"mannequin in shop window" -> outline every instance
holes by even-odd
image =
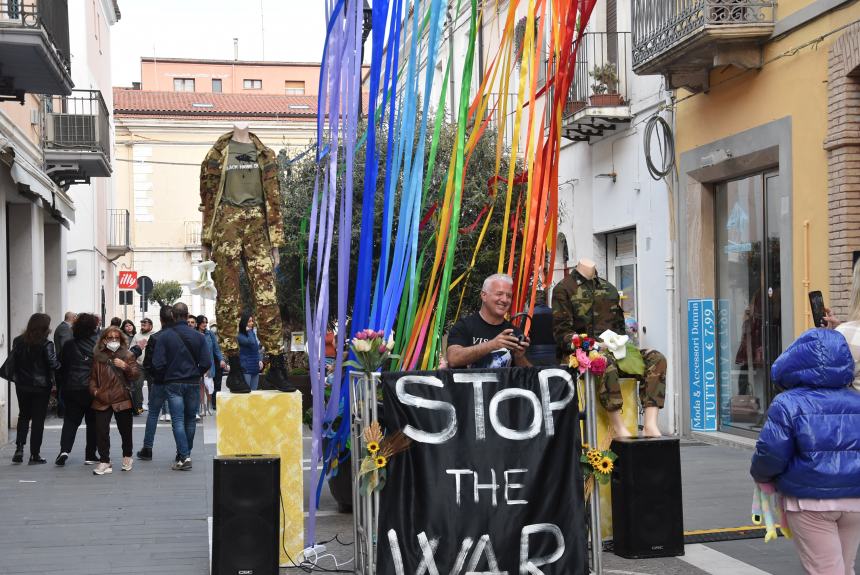
[[[283,327],[277,302],[274,269],[279,259],[279,248],[285,245],[280,205],[281,198],[276,155],[251,132],[246,122],[236,122],[232,131],[221,136],[211,148],[201,166],[200,184],[204,257],[211,257],[216,265],[213,276],[217,292],[216,311],[219,327],[219,344],[229,366],[227,385],[232,393],[245,393],[250,391],[242,376],[237,339],[240,316],[245,306],[253,306],[258,325],[258,337],[268,356],[270,368],[267,378],[268,386],[283,391],[295,391],[287,382]],[[242,302],[240,292],[240,265],[250,285],[253,302]]]
[[[573,334],[586,334],[590,337],[597,338],[608,329],[622,336],[626,330],[624,314],[620,304],[620,296],[616,287],[598,275],[595,262],[584,258],[578,261],[573,272],[555,287],[552,294],[553,330],[555,341],[564,356],[572,352],[571,342]],[[599,380],[598,397],[609,416],[614,437],[627,437],[631,435],[625,427],[621,413],[623,402],[618,378],[626,377],[638,379],[640,400],[644,410],[643,436],[658,438],[661,434],[657,422],[658,412],[664,406],[665,392],[666,361],[664,356],[656,350],[644,349],[641,352],[645,365],[644,375],[640,376],[625,373],[618,368],[612,355],[608,353],[608,364],[606,372]]]

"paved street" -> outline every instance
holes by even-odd
[[[132,473],[119,472],[119,465],[111,476],[95,477],[82,463],[83,445],[79,443],[64,469],[52,465],[59,439],[60,420],[49,420],[42,454],[51,462],[43,466],[11,465],[12,443],[0,448],[0,542],[0,570],[1,574],[87,575],[97,573],[149,574],[157,571],[174,575],[202,575],[208,572],[211,505],[212,459],[215,453],[214,419],[208,418],[198,430],[192,472],[174,472],[169,469],[174,450],[168,423],[160,423],[153,462],[136,461]],[[685,529],[696,530],[748,525],[751,484],[747,474],[750,451],[691,442],[682,444]],[[687,546],[687,554],[681,558],[628,561],[605,552],[605,573],[616,575],[698,575],[706,573],[732,575],[803,575],[790,541],[781,539],[766,545],[760,540],[734,541]],[[338,514],[328,490],[324,488],[316,540],[329,542],[317,562],[321,567],[349,569],[352,552],[352,537],[351,515]],[[143,435],[143,418],[136,418],[134,431],[137,450]],[[120,438],[114,429],[112,437],[113,455],[118,461]],[[300,568],[290,568],[281,573],[304,573]],[[311,482],[305,477],[306,496]]]

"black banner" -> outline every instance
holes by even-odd
[[[579,463],[580,442],[575,377],[566,367],[540,368],[535,367],[494,370],[441,370],[437,372],[383,373],[384,399],[383,422],[388,432],[401,430],[412,439],[411,447],[388,462],[387,482],[380,496],[377,556],[379,575],[554,574],[575,575],[588,573],[583,484]]]

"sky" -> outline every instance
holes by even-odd
[[[324,0],[118,0],[122,18],[112,29],[111,39],[112,77],[115,86],[130,86],[132,81],[140,81],[140,57],[147,56],[200,58],[205,59],[234,59],[234,37],[239,39],[239,60],[254,60],[320,62],[325,36]]]

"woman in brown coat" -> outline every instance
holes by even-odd
[[[123,458],[122,469],[129,472],[132,468],[132,422],[133,416],[131,394],[132,385],[139,375],[139,367],[135,357],[128,349],[126,340],[119,328],[112,326],[104,330],[98,340],[95,349],[89,383],[89,391],[93,398],[92,407],[95,411],[95,420],[97,443],[100,461],[92,473],[99,475],[113,472],[109,454],[110,446],[110,423],[112,414],[115,419],[122,441]]]

